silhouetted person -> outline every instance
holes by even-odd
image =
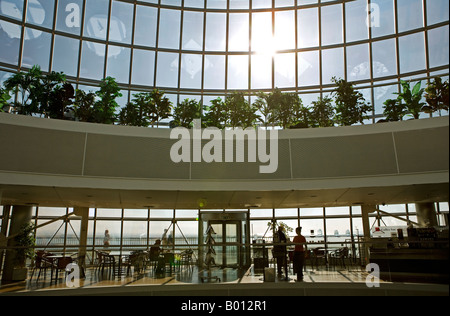
[[[273,255],[276,259],[277,260],[277,264],[278,276],[281,277],[282,275],[282,267],[284,267],[285,275],[285,279],[287,280],[288,279],[288,275],[287,258],[286,259],[287,251],[286,246],[281,244],[286,244],[287,240],[286,236],[283,231],[283,227],[280,225],[277,232],[276,233],[276,238],[275,243],[278,243],[278,245],[275,245],[273,249]]]
[[[295,246],[293,258],[293,267],[294,273],[298,274],[297,275],[297,279],[296,281],[298,282],[303,280],[303,271],[305,256],[305,252],[307,248],[306,243],[306,239],[301,233],[302,228],[297,226],[296,230],[297,236],[294,237],[293,241],[296,245]]]

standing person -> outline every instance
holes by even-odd
[[[110,241],[111,237],[110,238],[109,230],[105,230],[105,234],[103,242],[104,246],[104,249],[108,249],[110,245]]]
[[[299,282],[303,280],[303,271],[305,256],[305,252],[307,248],[306,242],[306,238],[302,235],[301,236],[302,227],[297,227],[296,230],[297,236],[294,237],[293,242],[295,245],[294,253],[293,258],[293,267],[294,273],[298,274],[297,275],[297,280],[295,281]]]
[[[287,251],[286,246],[281,244],[286,244],[287,240],[286,236],[283,231],[283,226],[281,225],[279,226],[278,227],[278,231],[276,232],[275,239],[275,243],[277,243],[278,244],[274,246],[273,251],[273,255],[276,259],[277,260],[277,264],[278,276],[281,277],[282,275],[282,267],[284,267],[285,275],[285,280],[288,280],[288,276],[287,257],[286,259]]]

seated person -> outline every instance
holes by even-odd
[[[156,240],[154,245],[150,248],[150,252],[149,253],[150,260],[155,260],[159,257],[161,250],[160,246],[161,244],[161,240],[159,239],[157,240]]]

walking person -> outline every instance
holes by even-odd
[[[284,280],[289,280],[288,276],[287,255],[287,251],[286,246],[287,240],[286,236],[283,231],[283,227],[281,224],[279,227],[278,225],[278,230],[275,235],[275,240],[273,241],[277,244],[273,247],[273,257],[275,257],[277,262],[278,277],[282,279],[282,268],[284,268],[285,276]]]
[[[297,226],[296,231],[297,236],[294,237],[293,242],[295,245],[294,253],[293,258],[293,269],[295,274],[296,272],[297,277],[296,281],[300,283],[303,279],[303,272],[305,257],[305,252],[307,248],[306,242],[306,238],[301,234],[302,228],[303,227],[298,227]]]

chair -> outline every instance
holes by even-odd
[[[335,260],[335,264],[336,266],[338,262],[339,263],[341,267],[346,268],[345,260],[349,258],[349,251],[348,247],[342,247],[344,248],[339,248],[334,254],[333,259]]]
[[[326,264],[327,260],[326,253],[325,249],[321,248],[314,248],[316,249],[312,249],[313,259],[314,264],[316,267],[316,269],[318,269],[320,264],[320,261],[323,260],[323,263]]]
[[[45,251],[37,251],[36,254],[34,264],[31,275],[30,280],[31,281],[36,270],[39,270],[38,276],[36,280],[37,281],[39,280],[42,270],[44,270],[44,278],[48,268],[52,269],[52,261],[46,258],[46,256],[51,255],[51,254]]]
[[[192,272],[193,268],[192,265],[192,261],[193,251],[190,249],[185,251],[180,254],[180,271],[187,267],[188,272]]]
[[[65,273],[65,277],[67,273],[66,269],[67,265],[68,265],[73,262],[73,261],[72,257],[61,257],[56,259],[56,264],[53,264],[53,268],[51,272],[51,282],[54,280],[57,282],[59,278],[59,273],[62,269]],[[53,278],[53,271],[56,270],[56,274],[54,279]]]
[[[108,270],[114,274],[115,272],[115,260],[114,256],[110,256],[109,254],[99,251],[96,251],[97,259],[97,263],[96,272],[100,272],[101,270],[101,276],[102,274],[103,276],[105,267],[109,269]]]

